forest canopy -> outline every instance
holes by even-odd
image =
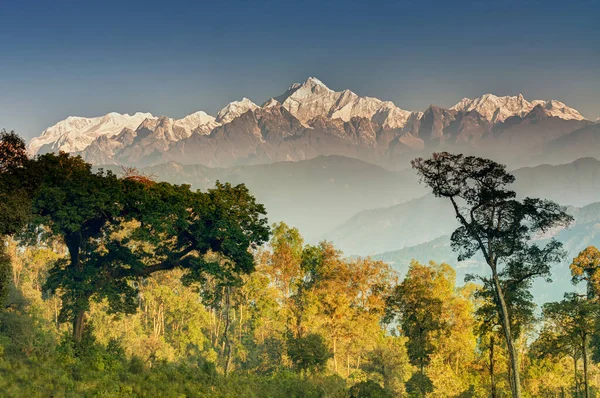
[[[529,290],[534,279],[551,277],[551,265],[565,260],[561,245],[552,240],[542,246],[532,241],[533,235],[570,222],[561,205],[534,198],[519,200],[509,186],[515,179],[500,165],[486,159],[444,154],[414,161],[415,168],[440,199],[452,200],[461,225],[452,237],[452,245],[463,259],[482,250],[490,272],[457,282],[455,268],[442,262],[391,264],[369,258],[347,258],[330,241],[306,245],[300,231],[281,222],[268,225],[267,211],[244,186],[216,183],[213,189],[198,192],[187,185],[174,185],[126,168],[119,174],[94,169],[78,157],[60,153],[27,158],[25,144],[15,133],[0,133],[0,296],[0,390],[4,396],[187,396],[484,397],[523,396],[533,397],[596,396],[600,383],[600,305],[599,301],[600,257],[598,250],[590,246],[571,262],[571,273],[576,287],[560,301],[537,308]]]

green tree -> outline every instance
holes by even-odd
[[[19,179],[15,177],[14,173],[19,169],[28,161],[25,142],[13,131],[9,132],[3,129],[0,133],[0,307],[8,293],[8,289],[11,276],[11,264],[5,246],[5,237],[15,233],[20,230],[28,218],[29,208],[29,202],[27,196],[21,188]]]
[[[412,163],[422,181],[430,187],[436,197],[446,198],[451,202],[460,226],[451,236],[452,248],[459,253],[458,257],[459,261],[471,258],[477,253],[481,253],[491,272],[491,278],[511,365],[511,389],[513,397],[521,397],[521,387],[517,352],[512,335],[509,309],[502,286],[500,274],[503,268],[511,269],[510,274],[521,280],[530,280],[536,277],[550,277],[550,264],[560,260],[564,255],[561,244],[553,239],[543,247],[531,242],[533,237],[554,227],[570,223],[572,219],[563,208],[550,201],[532,198],[516,199],[516,193],[507,187],[514,182],[514,176],[507,172],[504,166],[490,160],[471,156],[456,155],[444,152],[434,154],[430,159],[416,158]]]
[[[350,398],[391,398],[395,395],[383,388],[377,383],[371,380],[366,381],[362,382],[356,384],[350,388]]]
[[[288,345],[287,352],[294,365],[298,371],[312,373],[322,372],[325,368],[327,361],[332,355],[325,342],[322,336],[318,334],[311,333],[303,337],[295,337],[291,336],[288,340]]]
[[[488,351],[488,370],[490,385],[490,396],[494,398],[498,396],[496,386],[496,353],[501,347],[497,338],[498,330],[502,330],[501,318],[492,280],[490,278],[468,275],[467,280],[479,279],[482,283],[481,288],[474,293],[474,298],[480,303],[475,312],[477,323],[476,331],[482,343],[481,348]],[[523,327],[534,323],[535,319],[534,313],[535,305],[530,290],[531,281],[514,278],[507,274],[506,270],[499,276],[509,312],[512,338],[516,340],[520,337]]]
[[[441,335],[447,331],[447,321],[444,316],[444,304],[442,290],[447,290],[449,283],[447,276],[449,269],[448,265],[438,265],[433,263],[429,266],[422,265],[417,262],[413,261],[404,280],[399,284],[388,298],[387,307],[387,322],[397,320],[404,336],[408,337],[407,346],[408,354],[412,364],[418,368],[420,375],[413,377],[413,384],[417,385],[422,397],[433,388],[430,381],[425,372],[425,368],[438,348],[438,342]]]
[[[63,302],[60,319],[73,322],[73,339],[80,342],[83,335],[85,315],[89,308],[90,299],[107,299],[113,312],[135,312],[136,288],[130,282],[157,272],[179,268],[186,269],[185,280],[204,280],[209,276],[232,279],[233,275],[252,272],[255,260],[249,250],[265,242],[269,234],[264,207],[256,202],[244,185],[233,186],[217,182],[216,187],[205,192],[194,192],[186,185],[179,186],[155,182],[142,176],[127,176],[121,179],[109,172],[93,172],[90,165],[79,158],[62,153],[41,155],[13,173],[27,190],[32,203],[31,229],[37,239],[39,226],[43,226],[51,236],[60,237],[68,249],[68,259],[59,260],[49,272],[46,288],[54,292],[59,291]],[[219,253],[218,260],[206,256],[211,253]]]
[[[20,136],[13,131],[7,132],[4,128],[0,132],[0,174],[6,174],[14,170],[23,166],[28,161],[25,142]]]
[[[596,319],[600,316],[600,306],[597,302],[585,299],[574,293],[565,294],[565,299],[559,302],[548,303],[544,305],[543,312],[544,317],[554,328],[558,335],[572,345],[578,344],[582,356],[584,368],[584,397],[589,398],[588,361],[588,353],[589,337],[598,332]]]

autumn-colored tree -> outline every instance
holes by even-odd
[[[559,302],[544,304],[544,316],[554,327],[558,335],[564,339],[578,345],[583,360],[584,370],[584,394],[585,398],[589,397],[588,347],[590,340],[590,336],[598,332],[598,327],[597,320],[600,316],[600,306],[597,302],[581,297],[575,293],[565,294],[565,299]]]
[[[272,254],[270,258],[269,270],[272,274],[274,280],[279,286],[283,294],[283,298],[286,300],[294,293],[294,289],[301,276],[301,261],[303,246],[303,240],[299,232],[296,228],[291,228],[282,222],[273,225],[272,230],[272,237],[269,243],[272,249]]]
[[[578,362],[582,355],[581,348],[581,343],[578,336],[566,334],[564,330],[560,330],[560,325],[558,325],[549,317],[545,317],[543,326],[537,338],[530,346],[529,353],[535,360],[542,363],[534,364],[541,367],[547,365],[548,361],[556,363],[562,361],[562,359],[570,357],[573,365],[573,388],[576,397],[580,397],[580,381],[578,371]]]
[[[574,258],[570,266],[572,277],[572,281],[576,284],[582,282],[586,283],[587,294],[589,299],[600,300],[600,252],[595,246],[589,246],[578,254],[578,256]]]
[[[442,291],[447,292],[451,289],[447,274],[451,269],[445,264],[439,265],[432,263],[428,267],[413,260],[405,278],[394,290],[387,300],[387,321],[391,322],[397,320],[404,336],[408,337],[407,346],[408,354],[411,361],[419,370],[419,378],[415,382],[422,396],[431,391],[431,382],[424,370],[439,347],[438,343],[441,336],[448,332],[448,320],[444,316],[444,299]]]

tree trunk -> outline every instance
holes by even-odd
[[[579,385],[577,367],[577,360],[576,353],[573,354],[574,368],[574,373],[575,393],[575,397],[578,398],[579,398],[580,394],[579,393]]]
[[[224,372],[225,376],[228,376],[231,359],[231,346],[229,337],[230,317],[230,288],[227,286],[225,299],[226,303],[225,326],[223,335],[224,339],[225,361]]]
[[[521,391],[518,358],[516,350],[513,342],[508,311],[504,295],[495,267],[492,267],[493,279],[499,306],[499,311],[509,355],[509,364],[512,371],[512,376],[510,379],[512,398],[521,398]]]
[[[491,398],[496,398],[497,396],[495,379],[494,358],[494,349],[495,339],[493,333],[492,333],[490,337],[489,363],[490,384],[491,388]]]
[[[350,373],[350,357],[348,353],[347,355],[347,377],[349,377]]]
[[[424,398],[426,397],[425,378],[425,374],[424,369],[425,365],[424,362],[424,358],[421,358],[420,369],[421,377],[420,382],[420,386],[421,396]]]
[[[85,311],[83,310],[79,310],[76,315],[73,321],[73,340],[78,343],[81,343],[83,335],[85,319]]]
[[[584,370],[584,396],[585,398],[589,398],[589,391],[588,372],[588,368],[587,347],[587,336],[584,335],[582,339],[582,351]]]
[[[336,338],[333,338],[333,354],[334,370],[336,374],[338,373],[337,358],[337,352],[336,347],[337,349],[337,344]]]
[[[80,279],[79,275],[83,273],[82,265],[80,259],[81,235],[78,231],[65,236],[65,242],[69,252],[70,262],[70,267],[78,271],[75,275],[76,282],[80,282]],[[85,319],[85,310],[81,309],[78,309],[73,320],[73,338],[75,342],[79,343],[82,341]],[[89,297],[81,298],[84,308],[88,301]]]

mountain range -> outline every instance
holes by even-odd
[[[474,99],[465,98],[448,109],[432,105],[422,112],[403,110],[389,101],[360,96],[349,90],[335,92],[318,79],[310,77],[304,83],[294,83],[281,95],[273,97],[260,106],[246,98],[230,103],[213,117],[202,111],[177,119],[145,113],[125,114],[112,113],[96,118],[70,117],[48,128],[30,142],[28,147],[31,155],[59,150],[80,155],[94,165],[117,164],[148,166],[174,161],[183,164],[196,164],[214,167],[227,167],[309,159],[324,155],[338,155],[356,158],[392,169],[407,168],[409,158],[439,149],[474,152],[517,165],[529,165],[544,160],[551,163],[560,163],[561,159],[556,157],[557,148],[573,145],[572,135],[582,146],[594,142],[599,126],[585,119],[578,111],[556,100],[526,100],[522,95],[498,97],[490,93]]]

